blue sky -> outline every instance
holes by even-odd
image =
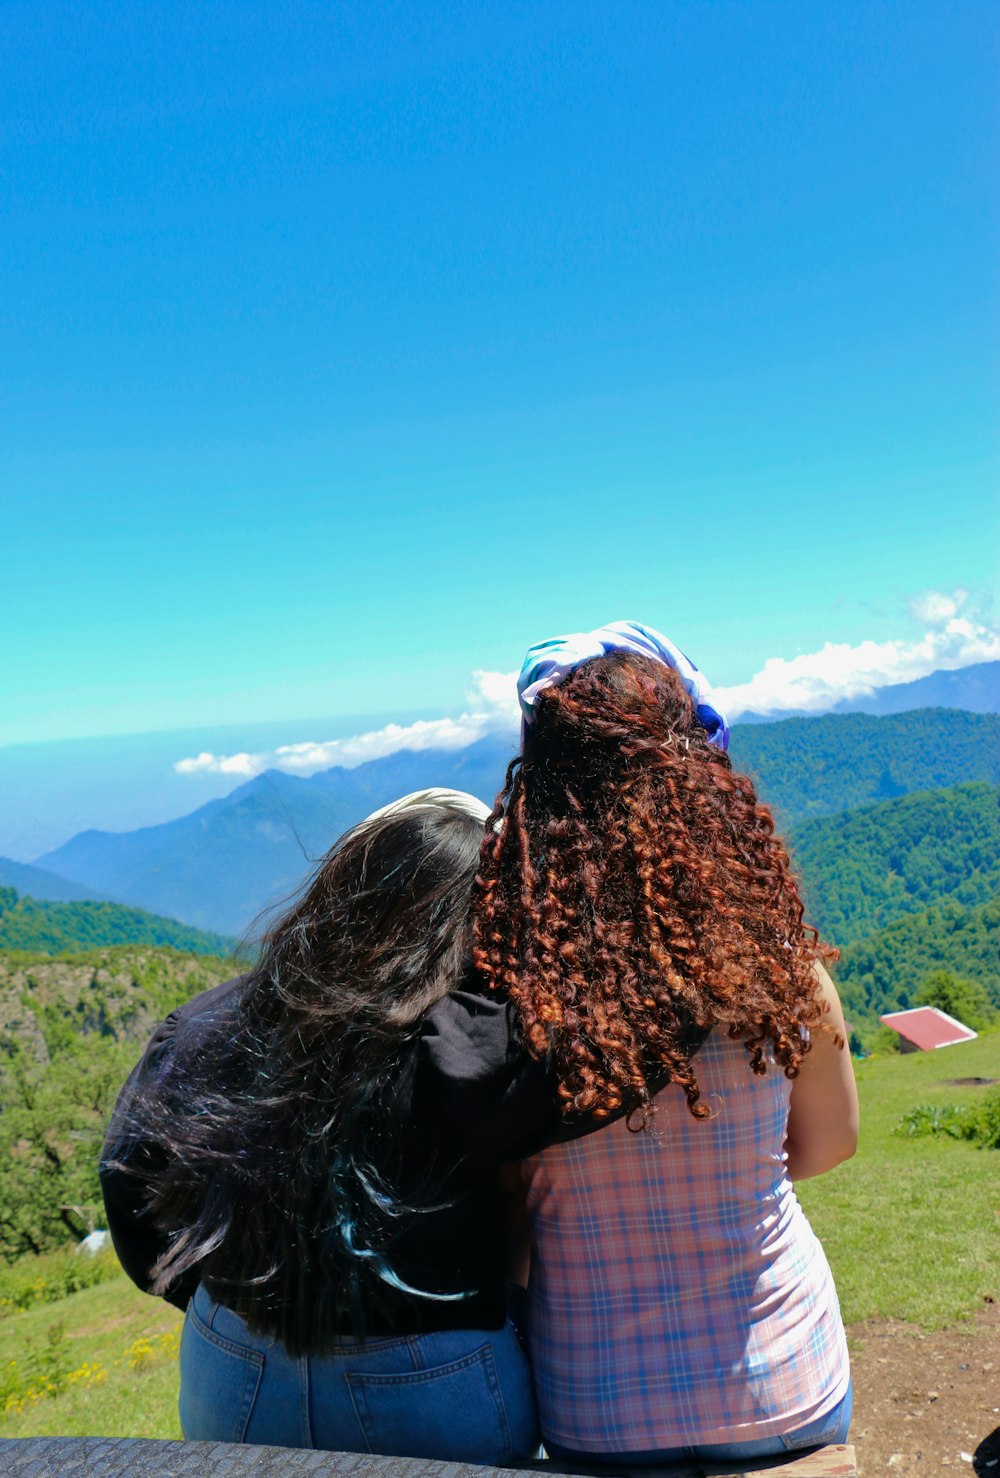
[[[4,372],[0,464],[4,494],[0,746],[178,728],[183,759],[201,728],[303,722],[302,741],[351,731],[350,716],[463,713],[474,671],[510,672],[529,641],[628,615],[667,630],[720,685],[743,685],[769,661],[874,643],[920,644],[928,591],[944,592],[974,635],[952,634],[946,661],[974,660],[994,633],[998,377],[996,4],[686,3],[365,3],[62,5],[35,0],[2,8],[5,247],[0,264]]]

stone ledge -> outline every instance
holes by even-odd
[[[0,1473],[5,1478],[562,1478],[556,1469],[544,1465],[537,1470],[511,1470],[460,1463],[312,1450],[213,1443],[113,1438],[42,1438],[0,1439]],[[631,1474],[651,1478],[660,1473],[666,1478],[781,1478],[857,1478],[854,1451],[851,1445],[833,1445],[802,1455],[755,1461],[753,1465],[704,1466],[699,1464],[658,1468],[598,1470],[609,1478]]]

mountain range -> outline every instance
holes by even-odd
[[[401,751],[350,769],[335,767],[306,779],[271,770],[182,818],[127,833],[84,832],[38,860],[41,867],[105,896],[223,934],[244,934],[261,911],[293,892],[333,841],[348,826],[395,797],[429,785],[455,786],[492,803],[514,749],[511,739],[491,734],[460,750]],[[783,829],[903,795],[974,781],[1000,782],[1000,721],[993,715],[934,709],[880,718],[857,714],[785,719],[773,724],[740,726],[734,730],[731,752],[735,765],[751,774]]]
[[[880,687],[867,696],[840,699],[821,710],[787,710],[783,716],[816,716],[818,712],[837,714],[852,712],[881,716],[929,707],[947,707],[978,713],[1000,713],[1000,661],[969,664],[961,669],[936,671],[919,679]],[[744,712],[739,717],[740,724],[774,722],[775,714]]]
[[[67,877],[33,865],[0,856],[0,887],[14,887],[19,894],[56,902],[100,901],[103,895]]]
[[[182,818],[124,834],[85,831],[39,861],[44,867],[120,900],[218,932],[243,934],[264,908],[294,891],[338,835],[368,813],[405,793],[431,785],[453,786],[492,801],[514,749],[511,739],[490,735],[458,751],[401,751],[350,769],[335,767],[306,779],[270,770]]]

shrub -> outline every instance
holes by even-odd
[[[919,1104],[903,1116],[895,1127],[894,1133],[911,1137],[939,1134],[972,1142],[983,1148],[1000,1149],[1000,1092],[994,1091],[976,1105],[960,1108],[954,1104],[940,1105]]]
[[[966,1115],[966,1131],[963,1136],[973,1140],[984,1148],[1000,1149],[1000,1090],[991,1093]]]
[[[40,1347],[30,1340],[26,1341],[24,1356],[19,1360],[10,1360],[0,1368],[0,1422],[4,1416],[21,1414],[26,1408],[40,1401],[61,1395],[68,1388],[77,1386],[88,1387],[107,1383],[107,1372],[97,1362],[87,1362],[71,1371],[64,1326],[60,1322],[49,1326],[44,1343]]]
[[[0,1320],[16,1311],[59,1300],[81,1289],[94,1285],[123,1274],[113,1249],[107,1248],[94,1256],[69,1249],[59,1252],[23,1257],[6,1266],[0,1264]]]
[[[903,1116],[894,1130],[895,1134],[916,1137],[943,1133],[955,1138],[961,1138],[962,1111],[955,1105],[931,1105],[923,1104],[915,1107]]]
[[[0,1415],[21,1413],[29,1404],[63,1393],[70,1381],[69,1357],[65,1342],[65,1330],[62,1323],[56,1322],[48,1328],[44,1344],[39,1346],[29,1339],[25,1343],[25,1354],[20,1360],[10,1360],[0,1371]]]

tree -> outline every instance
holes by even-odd
[[[936,1007],[972,1029],[981,1030],[994,1024],[996,1016],[986,991],[979,982],[957,977],[949,971],[941,969],[933,972],[927,976],[914,998],[914,1004]]]
[[[8,1038],[2,1042],[0,1137],[0,1260],[51,1250],[81,1235],[81,1230],[101,1209],[97,1167],[103,1134],[118,1090],[134,1058],[135,1049],[107,1039],[86,1037],[47,1063],[37,1062],[21,1045]]]

